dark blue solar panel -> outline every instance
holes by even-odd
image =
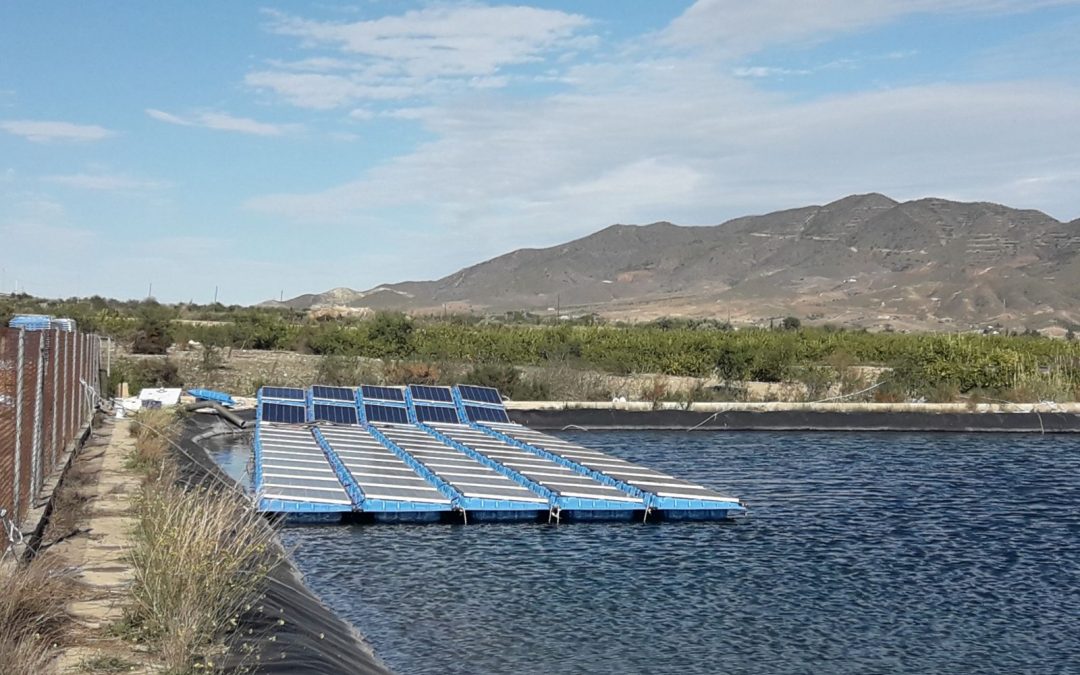
[[[454,401],[449,387],[438,387],[418,385],[410,385],[410,391],[413,399],[417,400],[443,402],[449,403]]]
[[[460,423],[456,409],[450,407],[417,405],[415,408],[418,421],[425,422]]]
[[[264,398],[270,398],[290,400],[304,401],[306,397],[304,390],[297,388],[275,387],[263,387],[261,391]]]
[[[363,385],[361,388],[364,399],[373,399],[397,401],[404,402],[404,391],[398,388],[377,386]]]
[[[355,393],[352,389],[344,387],[334,387],[317,385],[312,388],[313,396],[318,399],[333,400],[351,402],[355,400]]]
[[[306,422],[306,411],[304,406],[264,402],[262,405],[262,420],[268,422],[272,422],[294,424],[300,424]]]
[[[459,385],[458,389],[461,394],[463,400],[495,404],[502,404],[502,398],[497,389],[470,385]]]
[[[510,420],[506,411],[500,408],[492,408],[476,406],[466,406],[465,411],[470,421],[477,422],[486,422],[509,423]]]
[[[398,407],[377,405],[371,405],[369,404],[364,406],[366,418],[370,422],[381,422],[405,424],[409,422],[406,409]]]
[[[314,407],[315,420],[348,425],[358,425],[358,420],[356,407],[326,404],[315,404]]]

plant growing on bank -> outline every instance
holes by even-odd
[[[134,395],[144,388],[179,387],[183,384],[177,363],[173,359],[166,357],[159,358],[118,358],[112,364],[112,370],[109,380],[109,392],[115,392],[117,386],[122,382],[128,382],[130,392]]]
[[[126,620],[142,638],[153,646],[170,672],[180,673],[211,665],[225,655],[243,613],[257,600],[269,572],[278,561],[273,531],[244,495],[214,483],[185,487],[168,480],[147,484],[139,498],[131,559],[134,568],[133,601]]]
[[[214,669],[231,650],[234,654],[243,637],[237,631],[242,615],[257,602],[270,570],[282,560],[273,529],[242,492],[211,480],[193,485],[180,481],[169,448],[177,428],[175,415],[165,409],[142,411],[132,420],[135,446],[131,464],[141,470],[146,478],[136,502],[136,523],[130,557],[134,573],[131,602],[125,611],[124,633],[146,643],[161,660],[167,673],[186,673]]]
[[[44,555],[27,562],[0,566],[0,673],[7,675],[37,675],[47,671],[55,649],[61,644],[70,621],[65,605],[72,596],[75,584],[71,571],[56,560]]]

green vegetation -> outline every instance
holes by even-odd
[[[754,328],[735,330],[727,322],[668,318],[637,325],[607,324],[595,316],[547,325],[534,315],[518,313],[497,317],[462,316],[410,318],[400,313],[381,312],[367,318],[312,318],[290,309],[186,305],[164,306],[152,301],[120,303],[99,298],[44,301],[23,297],[0,299],[0,318],[14,311],[47,312],[72,316],[85,328],[107,334],[142,351],[160,351],[163,343],[203,350],[201,371],[211,372],[222,367],[222,351],[237,348],[290,351],[327,356],[319,373],[327,383],[351,383],[374,372],[368,359],[383,359],[382,378],[388,381],[438,382],[453,377],[498,386],[515,398],[563,397],[547,373],[657,374],[717,379],[726,391],[715,396],[738,397],[739,383],[750,381],[771,383],[800,382],[807,400],[819,400],[831,393],[852,394],[874,384],[859,367],[887,369],[883,384],[867,395],[882,400],[950,400],[958,396],[979,396],[986,400],[1076,400],[1080,389],[1080,341],[1043,338],[1033,331],[1005,335],[872,333],[806,325],[796,317],[785,317],[774,329]],[[164,384],[174,381],[165,365],[121,367],[128,382]],[[599,384],[594,393],[611,388]]]
[[[137,443],[129,464],[144,473],[145,481],[136,503],[136,523],[130,556],[134,571],[132,598],[118,631],[126,637],[146,644],[161,661],[165,672],[173,674],[213,671],[228,652],[247,654],[253,651],[252,645],[243,643],[244,636],[237,630],[242,615],[257,603],[270,571],[283,555],[274,542],[274,531],[242,492],[211,480],[194,485],[180,479],[168,449],[176,428],[173,412],[152,410],[139,413],[131,427]]]

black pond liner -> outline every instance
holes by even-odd
[[[1074,413],[1050,412],[968,413],[900,411],[896,412],[858,411],[847,412],[786,410],[774,411],[725,411],[716,413],[680,410],[662,410],[648,411],[582,408],[559,410],[508,410],[513,421],[538,430],[658,430],[834,431],[955,432],[1080,433],[1080,415]]]
[[[256,645],[259,658],[237,655],[224,664],[224,671],[266,674],[294,674],[298,673],[380,675],[392,673],[377,658],[358,632],[321,602],[304,584],[296,567],[283,554],[282,561],[270,572],[262,601],[240,618],[239,631],[252,634],[248,644]],[[192,485],[211,480],[219,481],[241,489],[209,456],[200,438],[215,434],[227,434],[236,428],[223,423],[216,415],[196,413],[184,418],[177,443],[183,451],[173,449],[181,482]]]

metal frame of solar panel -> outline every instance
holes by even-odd
[[[464,407],[466,415],[471,422],[484,422],[509,423],[510,421],[508,414],[505,409],[501,408],[472,405],[466,403]]]
[[[498,390],[494,388],[471,385],[458,385],[457,388],[463,401],[492,404],[502,406],[503,402],[502,396]]]
[[[369,401],[373,400],[392,401],[401,403],[405,403],[405,394],[404,389],[395,387],[390,387],[367,385],[361,385],[360,389],[363,399]]]
[[[316,401],[313,404],[314,421],[327,422],[335,424],[350,425],[359,425],[358,411],[354,405],[341,405],[330,402]]]
[[[354,389],[346,387],[329,386],[321,385],[314,385],[311,389],[313,398],[334,401],[338,401],[352,403],[356,401],[356,393]]]
[[[454,399],[450,387],[417,385],[409,385],[410,396],[414,400],[452,404]]]
[[[364,402],[364,411],[367,422],[377,423],[409,424],[408,410],[404,407],[388,405],[383,405],[376,402]]]
[[[283,402],[263,400],[261,404],[261,413],[260,417],[263,422],[289,424],[304,424],[307,420],[306,411],[306,407],[302,405],[292,404]]]
[[[273,399],[291,401],[300,401],[302,402],[306,400],[306,393],[303,389],[287,387],[272,387],[268,386],[262,388],[260,391],[263,399]]]
[[[449,406],[445,406],[417,404],[414,407],[418,422],[423,423],[431,422],[451,424],[460,424],[460,419],[456,408]]]

